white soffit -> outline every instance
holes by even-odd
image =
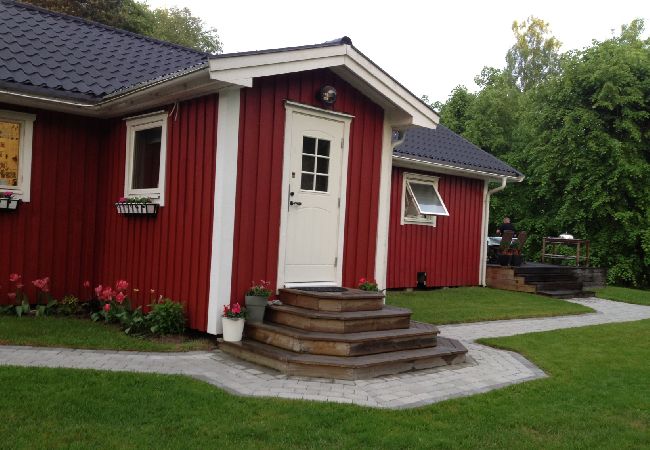
[[[214,57],[209,62],[210,78],[244,87],[252,87],[254,78],[326,68],[330,69],[384,109],[388,120],[396,127],[406,127],[412,125],[435,128],[439,120],[438,115],[351,45],[343,44],[341,45],[280,51],[274,52]]]

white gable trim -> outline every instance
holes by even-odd
[[[252,87],[254,78],[326,68],[331,68],[340,76],[384,108],[393,126],[402,126],[415,125],[434,128],[439,120],[438,115],[409,91],[397,82],[351,45],[343,45],[291,50],[275,52],[214,57],[209,62],[210,79],[246,87]]]

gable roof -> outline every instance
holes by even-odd
[[[464,138],[444,126],[439,124],[435,129],[420,127],[409,128],[406,132],[403,142],[395,148],[393,154],[395,158],[431,164],[440,166],[472,171],[504,177],[511,177],[518,178],[524,175],[510,166],[489,153],[481,149]]]
[[[0,0],[0,86],[56,97],[82,99],[88,101],[99,101],[108,94],[151,80],[198,66],[207,66],[208,54],[82,19],[7,0]]]

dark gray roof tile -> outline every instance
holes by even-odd
[[[52,95],[79,94],[90,100],[98,100],[110,93],[207,63],[208,54],[81,19],[56,13],[8,0],[0,0],[0,82],[13,82],[25,87],[43,88]]]
[[[438,125],[436,129],[420,127],[413,127],[408,129],[405,134],[404,141],[394,149],[394,155],[413,159],[418,161],[442,164],[462,169],[467,169],[490,173],[496,175],[512,177],[521,177],[521,173],[489,153],[481,149],[464,138],[442,125]]]

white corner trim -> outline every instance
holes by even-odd
[[[210,271],[210,287],[209,291],[207,332],[211,334],[218,334],[222,332],[221,311],[224,305],[230,304],[231,291],[236,199],[237,187],[237,168],[240,118],[240,88],[221,91],[219,95],[215,173],[215,180],[213,214],[212,245]]]
[[[484,182],[481,225],[481,239],[480,243],[481,247],[481,251],[479,261],[479,285],[484,286],[486,285],[486,275],[487,253],[487,240],[489,216],[489,209],[490,199],[488,194],[489,182],[490,181],[486,180]]]
[[[390,223],[390,203],[392,168],[392,155],[393,151],[392,128],[390,124],[385,118],[383,128],[382,146],[378,208],[377,236],[376,245],[375,272],[375,280],[381,290],[386,288],[386,282],[388,259],[388,243]]]
[[[277,288],[285,287],[285,265],[287,241],[288,206],[288,181],[291,168],[292,135],[294,114],[301,114],[342,123],[344,127],[343,132],[344,143],[341,158],[341,181],[339,217],[339,223],[336,284],[341,286],[343,277],[345,228],[347,205],[347,184],[348,174],[351,120],[355,117],[346,114],[336,113],[326,110],[295,102],[285,101],[285,111],[286,117],[285,122],[282,181],[282,198],[280,224],[279,249],[278,253]],[[318,285],[325,285],[323,282]]]
[[[164,206],[165,202],[165,190],[167,151],[167,143],[168,139],[167,128],[168,116],[166,111],[151,115],[144,115],[134,118],[126,120],[126,147],[124,187],[124,197],[150,197],[154,203]],[[132,163],[134,154],[135,132],[160,127],[161,127],[161,136],[159,170],[158,187],[147,189],[132,189],[133,164]]]
[[[31,180],[32,164],[33,142],[33,128],[37,115],[7,110],[0,110],[0,120],[16,123],[20,124],[20,132],[19,151],[18,158],[19,162],[18,171],[18,186],[0,186],[0,190],[5,191],[12,192],[16,198],[26,202],[30,202],[31,192]]]

